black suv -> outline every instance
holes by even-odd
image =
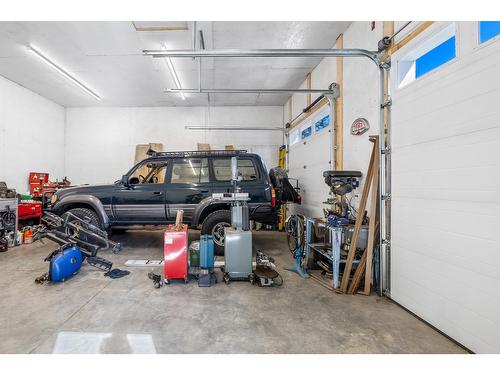
[[[274,168],[269,175],[260,156],[241,150],[235,151],[207,151],[165,152],[151,153],[150,157],[137,164],[118,181],[113,184],[103,185],[86,185],[62,189],[52,196],[50,210],[59,215],[69,211],[79,217],[86,217],[94,224],[104,229],[134,225],[152,225],[173,223],[178,210],[184,210],[184,222],[193,227],[201,226],[202,234],[212,234],[219,254],[222,248],[224,239],[224,227],[231,223],[229,204],[212,199],[212,193],[232,192],[231,177],[231,157],[237,156],[238,168],[242,178],[240,183],[241,191],[249,193],[250,197],[249,206],[251,220],[265,224],[276,224],[280,204],[286,200],[300,202],[300,197],[287,181],[284,174],[281,170]]]

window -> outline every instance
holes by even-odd
[[[309,123],[306,124],[300,127],[300,137],[302,140],[312,135],[312,125]]]
[[[232,176],[231,175],[231,158],[219,158],[213,160],[213,168],[216,181],[230,181]],[[258,179],[258,174],[254,164],[252,160],[248,159],[238,159],[238,168],[239,172],[242,176],[242,181],[249,181]]]
[[[293,145],[299,142],[300,139],[299,134],[299,130],[297,129],[293,130],[289,133],[289,144],[292,145]]]
[[[500,21],[480,21],[479,24],[479,43],[483,43],[495,37],[500,34]]]
[[[188,184],[202,183],[209,182],[208,163],[207,158],[201,159],[187,159],[177,160],[173,162],[172,172],[171,183]]]
[[[323,115],[319,120],[315,122],[315,131],[317,132],[329,126],[330,124],[330,115]]]
[[[456,57],[455,44],[455,38],[454,36],[449,39],[434,48],[425,54],[418,58],[415,62],[415,78],[418,78],[427,73],[433,70]]]
[[[167,163],[165,162],[157,162],[151,163],[143,163],[138,165],[134,172],[130,175],[129,179],[129,183],[134,184],[160,184],[164,183],[166,171]]]
[[[426,40],[398,61],[398,86],[402,87],[410,83],[441,66],[449,61],[453,60],[456,56],[455,24],[451,24],[446,27]]]

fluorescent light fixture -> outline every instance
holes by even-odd
[[[165,57],[165,60],[171,74],[177,87],[177,89],[182,89],[181,86],[181,84],[170,57]],[[183,92],[181,92],[179,93],[182,99],[183,100],[187,99],[186,98]],[[167,50],[166,46],[164,45],[161,47],[165,50]]]
[[[37,49],[30,45],[27,49],[45,63],[54,69],[60,74],[72,82],[97,100],[101,101],[101,97],[93,91],[80,81],[70,74],[64,69]]]

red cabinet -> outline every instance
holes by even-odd
[[[183,279],[186,283],[188,280],[188,258],[187,254],[188,244],[188,225],[182,225],[176,230],[174,225],[169,225],[164,234],[164,275],[165,283],[172,279]]]
[[[23,220],[32,219],[37,219],[39,224],[41,224],[42,212],[42,204],[39,202],[33,202],[29,203],[19,203],[18,206],[18,222]]]

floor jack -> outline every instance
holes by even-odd
[[[106,232],[91,224],[87,220],[77,217],[69,212],[64,219],[52,213],[46,213],[42,219],[46,227],[45,229],[38,232],[37,237],[41,240],[44,238],[49,238],[61,246],[45,258],[45,261],[50,262],[49,268],[49,272],[35,279],[35,282],[42,284],[46,281],[62,281],[76,274],[80,268],[84,260],[89,264],[101,270],[106,271],[106,275],[112,278],[116,278],[127,275],[129,271],[112,270],[113,263],[103,258],[97,256],[98,251],[103,248],[111,248],[114,254],[121,250],[121,244],[109,240]]]

